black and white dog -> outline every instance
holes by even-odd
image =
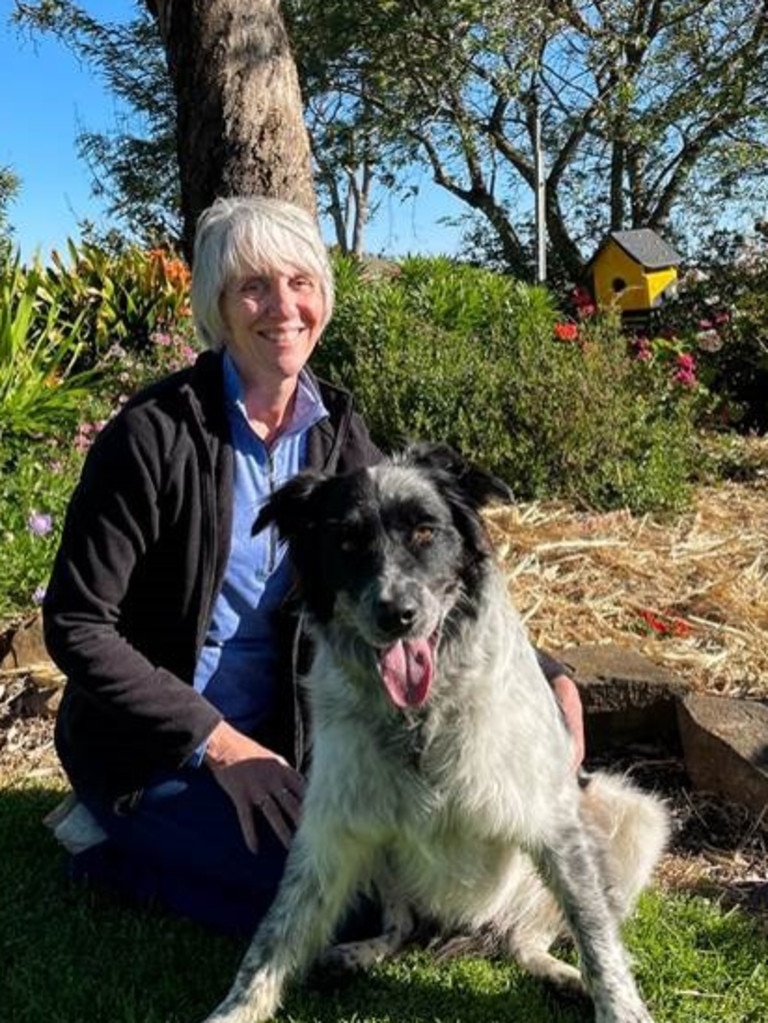
[[[479,510],[492,499],[508,499],[506,486],[441,446],[418,446],[376,468],[330,478],[300,475],[275,494],[260,515],[257,529],[274,522],[290,544],[317,648],[306,684],[313,718],[313,760],[301,820],[276,901],[252,942],[229,994],[207,1023],[259,1023],[277,1010],[286,980],[304,969],[326,948],[343,913],[358,890],[374,882],[387,893],[388,918],[380,938],[330,951],[336,961],[365,964],[400,946],[411,925],[411,910],[454,931],[491,933],[525,968],[565,989],[587,991],[593,999],[598,1023],[650,1023],[619,936],[619,923],[649,879],[667,838],[667,815],[662,805],[624,780],[597,772],[583,788],[572,769],[570,740],[554,698],[493,559]],[[565,932],[572,936],[580,954],[581,972],[550,955],[551,944]]]

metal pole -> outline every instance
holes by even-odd
[[[542,139],[539,87],[539,66],[537,62],[533,86],[534,122],[534,156],[535,178],[535,223],[537,250],[537,267],[536,278],[538,283],[545,283],[547,275],[547,245],[546,222],[546,177]]]

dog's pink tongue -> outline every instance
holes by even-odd
[[[423,704],[427,697],[432,682],[433,670],[432,652],[429,642],[425,639],[398,641],[381,653],[379,664],[382,679],[392,702],[399,707],[417,707]]]

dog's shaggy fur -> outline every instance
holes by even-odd
[[[330,959],[363,965],[395,949],[409,933],[412,910],[446,929],[492,936],[528,970],[565,989],[590,993],[599,1023],[650,1023],[619,937],[619,922],[649,879],[667,836],[667,815],[661,804],[622,779],[599,773],[580,786],[571,764],[571,743],[557,705],[492,558],[479,511],[491,499],[508,497],[503,484],[441,447],[419,446],[376,468],[334,478],[299,476],[275,494],[260,516],[257,529],[273,521],[290,544],[316,641],[316,656],[306,683],[313,719],[313,759],[302,817],[277,899],[253,941],[230,992],[208,1023],[256,1023],[270,1018],[278,1006],[285,982],[323,952],[356,891],[373,881],[384,889],[389,910],[381,938],[331,950]],[[553,957],[548,949],[562,933],[571,933],[580,954],[581,972]]]

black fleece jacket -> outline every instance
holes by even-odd
[[[217,725],[221,713],[192,688],[194,670],[227,562],[232,514],[233,454],[223,398],[222,360],[219,354],[204,353],[191,368],[160,381],[132,399],[95,439],[69,507],[61,541],[43,607],[46,646],[68,680],[57,719],[56,749],[74,787],[113,798],[142,787],[156,771],[177,769]],[[317,381],[329,417],[312,428],[308,440],[308,467],[329,473],[349,471],[382,458],[346,392]],[[280,685],[280,703],[267,739],[293,763],[301,759],[293,681]]]

